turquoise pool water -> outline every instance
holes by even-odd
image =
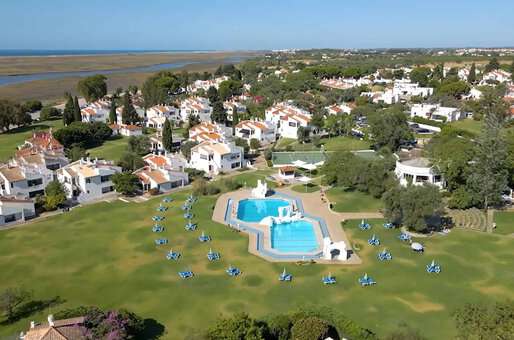
[[[278,217],[278,211],[279,207],[289,206],[289,202],[285,200],[281,199],[247,199],[239,201],[238,205],[237,214],[237,218],[242,221],[249,222],[260,222],[264,218],[269,216]]]
[[[271,226],[271,247],[276,250],[285,253],[305,253],[312,252],[319,248],[313,225],[310,221],[300,220],[289,223],[277,224]]]

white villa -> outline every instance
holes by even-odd
[[[135,136],[140,136],[144,133],[142,127],[136,125],[128,124],[112,124],[108,126],[113,130],[113,134],[114,136],[119,135],[128,137]]]
[[[414,104],[411,108],[411,117],[420,117],[436,121],[449,122],[460,120],[465,118],[465,114],[461,112],[459,108],[445,107],[438,104]]]
[[[81,110],[81,114],[82,122],[90,123],[95,122],[101,122],[105,123],[109,117],[110,106],[110,102],[106,100],[97,100]]]
[[[496,81],[500,83],[509,82],[512,80],[511,75],[511,73],[501,70],[495,70],[488,73],[484,74],[481,84],[487,84],[488,81]]]
[[[40,195],[44,195],[44,190],[49,183],[54,179],[53,171],[48,169],[43,165],[27,165],[21,166],[14,164],[5,164],[0,166],[0,195],[5,196],[11,196],[24,199],[33,198]]]
[[[274,143],[276,139],[276,134],[275,132],[276,128],[273,123],[249,120],[245,120],[238,123],[235,127],[235,136],[247,140],[249,144],[251,139],[256,139],[263,145]]]
[[[177,124],[180,122],[179,110],[172,106],[162,105],[157,105],[148,109],[146,115],[147,118],[146,125],[148,127],[159,129],[162,129],[166,119],[170,120],[170,122]]]
[[[169,169],[163,168],[156,168],[149,166],[136,170],[134,173],[139,178],[143,192],[153,189],[157,190],[160,192],[166,192],[178,187],[182,187],[188,184],[188,174],[184,172],[178,171],[174,171]]]
[[[18,221],[25,221],[25,219],[33,217],[36,215],[34,203],[31,199],[18,199],[4,196],[0,196],[0,226],[10,223]]]
[[[211,87],[218,89],[220,84],[224,81],[231,79],[227,76],[222,76],[211,80],[197,80],[187,88],[188,92],[194,93],[201,89],[205,90],[206,91]]]
[[[292,138],[296,139],[299,126],[307,127],[311,120],[311,116],[310,112],[299,108],[289,103],[280,103],[268,108],[265,112],[265,120],[277,126],[277,131],[281,137]]]
[[[398,93],[394,93],[394,91],[390,89],[389,89],[385,91],[365,92],[363,92],[359,95],[364,96],[370,98],[372,102],[378,104],[378,103],[382,103],[390,105],[400,101],[400,96]]]
[[[229,135],[228,129],[226,127],[214,122],[202,122],[189,129],[189,139],[196,142],[200,143],[205,141],[222,142],[225,140],[227,135]]]
[[[370,85],[374,82],[373,81],[366,77],[362,77],[364,78],[355,79],[351,78],[339,78],[323,79],[320,83],[320,85],[332,88],[339,89],[347,89],[363,85]]]
[[[325,107],[326,110],[329,115],[348,114],[350,114],[354,107],[353,105],[346,103],[342,103],[338,105],[336,104],[329,106]]]
[[[75,199],[79,202],[83,202],[101,199],[106,195],[114,191],[113,184],[111,178],[115,173],[121,173],[122,169],[111,162],[102,160],[92,160],[88,158],[76,161],[62,168],[57,171],[57,178],[67,190],[67,197],[70,199]]]
[[[152,168],[161,168],[169,170],[179,171],[182,172],[187,166],[187,161],[185,157],[180,153],[166,153],[164,154],[149,154],[143,157],[143,160]]]
[[[233,118],[233,113],[236,112],[240,114],[241,114],[245,113],[247,109],[245,105],[238,101],[234,100],[229,100],[231,101],[226,101],[222,104],[227,114],[227,120],[232,122]]]
[[[244,159],[243,148],[239,147],[232,143],[220,143],[207,141],[195,146],[191,150],[191,154],[190,167],[204,172],[209,175],[216,175],[222,172],[230,172],[242,168]]]
[[[187,122],[190,115],[194,115],[198,116],[201,121],[205,121],[207,122],[211,121],[212,108],[208,99],[201,97],[191,97],[193,98],[188,98],[183,101],[180,106],[180,118],[183,122]]]
[[[408,80],[398,80],[394,82],[393,91],[393,96],[416,96],[427,97],[433,94],[434,89],[429,87],[420,87],[418,83],[413,83]]]
[[[419,157],[421,158],[414,158],[406,160],[397,160],[396,164],[395,173],[400,182],[401,185],[406,186],[410,183],[414,185],[432,184],[442,189],[445,184],[441,176],[430,163],[428,159]]]

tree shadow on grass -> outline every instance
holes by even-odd
[[[143,328],[136,338],[136,339],[145,340],[156,340],[161,338],[165,333],[165,326],[160,323],[156,320],[154,319],[148,318],[143,320]]]
[[[17,308],[15,314],[9,319],[4,320],[0,322],[0,325],[7,325],[15,322],[19,320],[30,316],[38,312],[40,312],[50,307],[53,307],[61,304],[65,302],[65,300],[58,296],[47,300],[33,300],[29,301]]]

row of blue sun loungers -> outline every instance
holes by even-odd
[[[160,233],[160,232],[164,231],[164,227],[162,225],[156,224],[152,227],[152,232]]]
[[[368,241],[368,244],[372,246],[376,246],[380,245],[380,240],[375,236],[377,235],[373,234],[372,239],[371,237]]]
[[[371,224],[370,224],[365,220],[363,219],[359,225],[359,228],[362,230],[367,230],[371,229]]]
[[[377,255],[377,258],[381,261],[388,261],[392,260],[392,256],[391,253],[384,249]]]
[[[175,252],[172,250],[171,250],[167,253],[166,258],[169,260],[178,260],[180,258],[181,254],[177,252]]]
[[[154,222],[158,222],[164,220],[164,217],[163,216],[155,215],[152,218],[152,219]]]
[[[192,219],[194,215],[190,212],[187,212],[183,215],[185,219]]]
[[[161,204],[156,210],[160,212],[164,212],[168,210],[169,209]]]

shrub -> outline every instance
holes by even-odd
[[[321,340],[325,339],[328,335],[330,328],[330,326],[327,321],[314,316],[310,316],[296,321],[291,329],[292,338],[296,340]]]
[[[47,120],[61,116],[62,114],[61,110],[51,106],[46,106],[41,110],[39,119],[42,121]]]
[[[159,194],[160,192],[158,188],[151,188],[148,192],[150,195],[154,196]]]

